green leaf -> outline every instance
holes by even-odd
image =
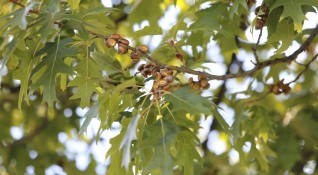
[[[141,150],[145,151],[150,149],[152,153],[149,160],[147,160],[143,170],[144,175],[150,173],[156,175],[162,175],[160,174],[171,175],[172,173],[172,169],[175,164],[172,157],[170,153],[170,149],[176,141],[178,137],[178,134],[180,131],[179,127],[174,123],[168,120],[161,119],[156,121],[154,125],[147,126],[145,129],[145,139],[143,140]],[[148,156],[149,152],[144,152],[144,156]]]
[[[98,116],[99,108],[99,104],[97,101],[85,114],[83,118],[85,118],[85,120],[81,126],[80,128],[79,135],[81,135],[88,130],[87,129],[87,128],[93,118],[97,118]]]
[[[65,45],[71,42],[73,40],[69,38],[67,39],[59,40],[53,43],[49,42],[40,50],[36,53],[36,57],[40,56],[45,55],[42,61],[33,69],[31,77],[33,81],[31,88],[32,91],[43,86],[43,101],[47,102],[50,107],[54,106],[53,105],[54,101],[57,101],[55,88],[56,86],[56,78],[59,73],[71,75],[74,74],[73,68],[65,64],[63,60],[65,57],[72,56],[76,56],[76,48],[72,47],[68,49]]]
[[[162,29],[158,26],[145,26],[143,29],[136,31],[133,33],[132,32],[131,38],[135,39],[139,38],[143,36],[152,35],[161,35],[162,33]]]
[[[168,63],[171,59],[175,59],[176,50],[175,49],[172,45],[168,43],[165,43],[161,45],[155,49],[151,55],[153,57],[164,63]]]
[[[100,115],[101,125],[99,130],[106,129],[110,128],[113,121],[117,119],[121,116],[120,113],[124,111],[128,108],[133,106],[135,102],[135,99],[133,99],[133,95],[128,93],[123,93],[123,91],[127,88],[131,88],[135,86],[136,82],[135,78],[130,78],[132,79],[127,80],[120,84],[114,87],[109,87],[109,88],[105,90],[107,91],[99,96],[100,107],[99,112],[100,110]]]
[[[115,11],[122,11],[121,9],[115,8],[114,8],[99,7],[95,8],[91,8],[85,11],[81,18],[83,18],[87,16],[97,15],[101,14],[105,14]]]
[[[9,43],[8,43],[6,47],[7,49],[5,56],[0,60],[0,84],[2,80],[2,78],[1,73],[4,72],[5,68],[6,65],[9,59],[14,53],[16,49],[24,40],[29,34],[29,32],[25,31],[21,31],[21,32],[17,34],[17,36],[13,38],[13,40]]]
[[[77,75],[74,80],[69,83],[68,86],[74,86],[78,87],[76,93],[69,99],[76,99],[80,98],[81,100],[80,106],[83,108],[89,106],[90,106],[90,102],[91,96],[94,92],[98,92],[97,89],[100,88],[99,84],[99,80],[103,78],[101,72],[96,64],[90,57],[89,49],[90,48],[86,47],[86,52],[85,56],[79,63],[75,68],[75,70],[77,73]]]
[[[15,54],[17,57],[22,58],[21,61],[21,66],[17,70],[13,72],[13,78],[16,79],[20,80],[20,85],[21,83],[19,95],[18,104],[19,109],[21,109],[22,102],[23,98],[29,105],[28,91],[29,79],[32,71],[33,61],[32,57],[33,55],[28,50],[24,50],[16,49]]]
[[[165,95],[165,101],[170,102],[172,106],[170,109],[173,112],[181,110],[184,110],[192,114],[210,114],[211,112],[212,106],[210,106],[204,105],[209,101],[207,97],[203,97],[199,95],[196,95],[193,90],[192,90],[188,87],[183,87],[185,88],[180,88],[176,91]]]
[[[135,1],[136,5],[132,7],[131,12],[128,16],[128,21],[132,24],[136,23],[140,23],[145,20],[149,20],[148,21],[150,24],[150,26],[154,26],[158,25],[157,22],[162,15],[162,10],[160,7],[162,0],[147,0],[145,1],[136,2]]]
[[[277,162],[278,166],[282,167],[287,170],[290,170],[297,161],[301,158],[299,144],[293,131],[290,127],[280,127],[279,130],[279,137],[275,143],[274,148],[277,153]],[[286,143],[288,143],[288,146],[286,146]]]
[[[19,26],[20,29],[25,30],[27,27],[28,21],[26,20],[26,16],[27,16],[29,11],[31,10],[33,6],[37,4],[37,2],[33,2],[31,3],[25,7],[21,8],[20,9],[16,11],[11,14],[1,17],[0,20],[3,20],[12,16],[14,17],[8,21],[6,25],[2,28],[0,33],[1,33],[6,30],[11,31],[14,27]]]
[[[224,19],[225,18],[228,16],[228,12],[227,10],[228,6],[224,3],[215,3],[209,8],[198,11],[195,15],[197,19],[195,21],[190,27],[190,30],[193,31],[197,31],[201,30],[207,32],[211,34],[215,34],[217,32],[221,32],[219,33],[224,34],[225,30],[222,29],[221,26]]]
[[[115,58],[111,56],[107,53],[104,53],[104,54],[97,51],[93,51],[95,52],[91,52],[91,56],[92,58],[96,63],[100,70],[105,70],[108,75],[115,74],[113,73],[123,72],[122,68],[120,64]]]
[[[246,9],[246,10],[248,9],[247,2],[246,0],[234,0],[233,4],[230,9],[230,19],[233,19],[234,14],[238,15],[239,11],[239,7],[240,5]]]
[[[72,10],[75,10],[79,8],[79,4],[81,0],[66,0]]]
[[[201,165],[202,163],[202,159],[196,148],[196,145],[199,145],[199,143],[198,139],[191,131],[187,130],[185,131],[183,131],[179,134],[178,139],[176,145],[177,152],[177,156],[176,156],[179,168],[179,170],[182,166],[184,170],[184,175],[191,175],[195,174],[194,169],[194,160],[197,160]]]
[[[278,23],[277,27],[274,33],[271,34],[268,39],[268,43],[275,43],[280,41],[282,43],[280,47],[274,52],[276,53],[280,53],[288,49],[295,37],[294,26],[293,28],[293,23],[288,22],[288,20],[287,19],[283,19],[282,21]]]
[[[284,10],[280,18],[282,20],[288,17],[291,17],[294,22],[294,28],[297,32],[301,32],[302,30],[303,22],[306,18],[306,17],[302,9],[302,6],[305,5],[309,5],[318,8],[318,1],[316,0],[276,0],[274,4],[272,5],[271,10],[281,6],[285,7],[284,8]]]
[[[130,149],[131,147],[131,143],[132,141],[137,139],[137,134],[136,136],[137,129],[137,125],[140,118],[140,115],[135,115],[131,120],[127,128],[127,130],[125,136],[124,136],[120,145],[119,149],[123,149],[123,156],[121,165],[125,167],[125,168],[127,172],[129,165],[131,161],[131,153]]]
[[[125,131],[123,129],[118,135],[113,138],[110,139],[111,148],[107,151],[106,156],[106,160],[109,156],[111,158],[111,162],[107,170],[107,174],[112,175],[117,174],[119,175],[132,174],[130,171],[130,173],[125,170],[125,168],[122,168],[122,164],[121,166],[123,155],[123,151],[120,150],[119,147],[123,139]],[[124,125],[124,128],[128,122],[121,123]]]
[[[216,110],[212,110],[213,116],[218,122],[226,132],[228,134],[230,134],[230,126],[228,124],[221,115],[218,111],[219,110],[214,109]]]

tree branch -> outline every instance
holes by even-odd
[[[288,63],[295,60],[299,54],[305,50],[313,40],[317,34],[318,32],[318,24],[313,30],[309,37],[307,39],[295,52],[288,56],[280,58],[276,58],[272,60],[262,61],[264,62],[258,62],[253,69],[246,71],[238,73],[233,74],[229,73],[224,75],[218,75],[210,74],[206,72],[193,70],[182,66],[180,67],[167,65],[162,63],[148,54],[143,54],[144,57],[158,65],[158,66],[163,67],[167,66],[174,70],[195,75],[200,75],[205,77],[210,80],[224,80],[228,79],[241,77],[250,76],[254,74],[258,71],[266,67],[271,66],[282,63]],[[100,38],[107,39],[108,37],[109,36],[104,36],[94,32],[87,30],[88,33],[92,35],[96,38]],[[16,0],[10,0],[10,2],[11,2],[18,5],[22,7],[26,7],[18,1]],[[128,49],[133,51],[137,49],[134,47],[128,46]],[[39,14],[39,12],[37,11],[31,11],[30,9],[30,13]],[[260,34],[257,42],[259,43],[260,38],[262,34]],[[60,26],[61,26],[61,22],[55,22]],[[120,39],[118,42],[121,43]],[[258,45],[257,43],[256,46]]]

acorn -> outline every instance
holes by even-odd
[[[144,72],[146,71],[142,70],[141,73],[142,76],[146,78],[148,75]]]
[[[194,82],[192,77],[190,77],[188,81],[189,86],[190,85],[193,85]]]
[[[202,79],[206,79],[206,76],[201,74],[199,76],[198,74],[198,79],[201,80]]]
[[[158,89],[159,88],[158,83],[158,81],[154,81],[153,85],[154,89]]]
[[[199,81],[201,87],[207,87],[209,83],[207,79],[205,78],[201,79]]]
[[[170,83],[173,82],[173,76],[169,75],[168,74],[165,78],[164,76],[164,80],[165,80]]]
[[[141,53],[135,50],[136,51],[132,51],[131,54],[131,59],[139,59],[141,55]]]
[[[254,12],[256,16],[259,12],[260,8],[260,7],[259,5],[255,10]]]
[[[126,39],[122,38],[118,41],[121,43],[127,46],[129,45],[129,41]]]
[[[264,5],[261,7],[261,9],[265,14],[269,14],[270,8],[268,6]]]
[[[269,87],[269,91],[272,92],[272,93],[277,95],[281,93],[281,92],[278,85],[274,84],[275,85],[270,85]]]
[[[258,30],[263,28],[265,24],[265,21],[262,19],[260,19],[258,18],[255,25],[255,29]]]
[[[163,79],[162,79],[158,81],[158,85],[159,87],[163,87],[167,85],[168,83],[168,81]]]
[[[161,76],[160,72],[155,72],[154,77],[155,77],[159,80],[162,79],[162,74]]]
[[[110,38],[116,39],[114,40],[118,40],[122,37],[118,34],[112,34],[111,33]]]
[[[167,91],[170,89],[171,85],[169,84],[161,88],[164,90]]]
[[[118,46],[118,53],[121,54],[126,54],[128,52],[128,48],[127,45],[123,44],[124,43],[119,43]]]
[[[148,51],[148,47],[144,45],[141,45],[137,47],[137,50],[143,53],[147,53]]]
[[[109,48],[113,48],[117,43],[117,41],[113,38],[109,38],[105,40],[106,46]]]
[[[151,70],[148,68],[144,68],[143,72],[144,71],[147,75],[150,75],[151,74]]]
[[[150,63],[146,63],[145,68],[149,68],[155,66],[153,64],[149,62]]]
[[[137,69],[139,72],[143,70],[145,65],[146,64],[140,64]]]
[[[162,75],[164,77],[169,75],[167,70],[165,69],[160,69],[160,72]]]
[[[208,83],[206,84],[204,85],[206,86],[201,86],[203,90],[204,89],[209,89],[210,88],[210,84]]]
[[[200,83],[198,82],[193,82],[192,87],[193,90],[198,90],[202,87],[200,87]]]

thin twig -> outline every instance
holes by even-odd
[[[260,63],[257,53],[256,54],[257,48],[260,42],[260,37],[261,39],[263,29],[260,29],[260,33],[258,37],[258,39],[255,45],[252,50],[253,50],[253,53],[256,61],[256,65],[258,65]]]
[[[260,96],[255,99],[252,99],[244,102],[244,104],[250,104],[261,100],[267,96],[267,95],[271,93],[269,91],[264,94]]]
[[[309,67],[312,62],[315,61],[318,56],[318,52],[308,63],[303,66],[305,66],[304,70],[299,73],[294,80],[286,84],[290,84],[296,82],[301,76]]]

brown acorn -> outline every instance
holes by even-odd
[[[167,70],[165,69],[160,69],[160,74],[161,72],[162,77],[165,77],[169,75]]]
[[[147,53],[148,51],[148,47],[144,45],[141,45],[137,47],[137,50],[143,53]]]
[[[158,80],[162,79],[162,74],[161,76],[160,72],[155,72],[154,77],[156,77],[157,80],[158,78]]]
[[[120,43],[118,45],[118,53],[121,54],[126,54],[128,51],[128,49],[127,45]]]
[[[198,90],[202,87],[200,87],[200,83],[196,81],[194,83],[193,81],[192,88],[194,90]]]
[[[284,86],[282,88],[283,93],[286,95],[290,93],[291,89],[288,84],[284,84]]]
[[[152,63],[148,62],[147,64],[146,62],[145,68],[149,68],[154,66]]]
[[[148,76],[146,72],[143,70],[142,69],[141,74],[142,76],[146,78]]]
[[[265,14],[269,14],[270,8],[268,6],[264,5],[261,7],[261,9]]]
[[[113,48],[117,43],[117,41],[113,38],[107,38],[109,39],[105,40],[106,46],[109,48]]]
[[[163,87],[167,85],[168,84],[167,80],[161,79],[162,80],[158,80],[158,85],[159,87]]]
[[[168,83],[174,82],[173,81],[173,76],[169,75],[168,74],[165,78],[164,76],[165,81],[166,79]]]
[[[265,24],[265,21],[262,19],[260,19],[258,18],[255,25],[255,29],[258,30],[263,28]]]
[[[206,84],[204,85],[206,86],[201,86],[203,90],[204,89],[209,89],[210,88],[210,84],[208,83]]]
[[[141,53],[137,51],[132,51],[131,54],[131,59],[139,59],[141,55]]]
[[[190,77],[188,81],[189,86],[190,85],[193,85],[194,82],[192,77]]]
[[[146,64],[140,64],[137,69],[139,72],[143,70],[145,65]]]
[[[199,81],[201,87],[207,87],[209,83],[207,79],[205,78],[201,79]]]
[[[126,39],[122,38],[118,41],[121,43],[127,46],[129,45],[129,41]]]
[[[260,8],[260,7],[259,5],[255,10],[254,12],[256,16],[259,12]]]
[[[116,40],[118,40],[122,37],[118,34],[114,34],[110,35],[110,38],[112,38]]]
[[[157,79],[156,81],[154,81],[153,85],[154,89],[158,89],[159,88]]]
[[[269,91],[272,92],[272,93],[277,95],[281,93],[281,92],[278,85],[274,84],[275,85],[270,85],[269,87]]]
[[[170,89],[171,85],[169,84],[161,88],[164,90],[167,91]]]
[[[144,68],[143,72],[144,71],[147,75],[150,75],[151,74],[151,70],[148,68]]]

